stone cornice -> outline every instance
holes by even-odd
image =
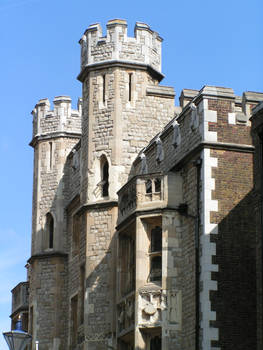
[[[160,82],[164,77],[164,75],[156,70],[150,65],[145,64],[136,62],[128,61],[123,61],[115,60],[109,61],[110,60],[102,62],[95,63],[88,65],[85,66],[77,77],[78,81],[84,82],[85,79],[87,75],[90,71],[109,68],[113,67],[117,67],[129,69],[138,69],[147,71],[155,78]]]
[[[64,137],[62,138],[73,138],[80,139],[82,133],[74,132],[60,131],[62,132],[52,132],[45,134],[40,134],[35,136],[29,144],[30,146],[35,147],[35,146],[39,141],[52,139]]]
[[[97,202],[87,203],[81,206],[76,213],[76,214],[80,214],[88,210],[99,209],[103,208],[107,208],[118,207],[118,201],[116,200],[104,200],[106,201]]]

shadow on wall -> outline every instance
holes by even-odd
[[[251,190],[218,224],[218,234],[211,236],[211,241],[216,242],[216,256],[213,257],[213,263],[219,264],[219,272],[212,272],[212,279],[217,281],[218,286],[217,291],[210,291],[211,307],[213,311],[216,311],[217,320],[212,322],[214,327],[219,327],[219,344],[213,344],[223,349],[229,349],[234,346],[236,350],[251,349],[256,349],[256,267],[255,246],[256,242],[255,231],[255,215],[253,205],[253,194]]]

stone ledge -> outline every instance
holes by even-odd
[[[50,258],[56,257],[67,258],[69,254],[58,251],[51,251],[49,252],[41,253],[33,255],[29,258],[27,262],[30,264],[36,260],[38,260]]]
[[[146,95],[150,96],[154,96],[165,97],[174,98],[175,96],[175,92],[173,87],[164,86],[160,86],[160,85],[158,86],[148,86],[146,89]]]

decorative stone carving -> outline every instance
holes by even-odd
[[[161,311],[162,313],[161,303],[162,295],[160,287],[152,283],[147,284],[147,285],[140,289],[139,294],[139,322],[143,327],[147,327],[159,326],[161,322]]]
[[[148,172],[147,160],[145,155],[143,152],[140,156],[141,162],[141,174],[147,174]]]
[[[173,126],[173,133],[172,144],[174,147],[175,149],[181,142],[181,132],[180,127],[177,121],[174,121]]]
[[[162,142],[159,136],[156,140],[156,159],[157,163],[159,163],[164,160],[164,154]]]
[[[152,303],[147,303],[144,309],[143,310],[145,313],[151,316],[155,314],[157,310]]]
[[[197,129],[199,125],[199,121],[197,109],[196,105],[192,102],[190,105],[191,113],[191,121],[190,126],[192,131],[196,130]]]

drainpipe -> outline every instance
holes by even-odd
[[[200,292],[199,288],[200,276],[200,261],[199,257],[200,237],[199,233],[200,229],[200,186],[201,172],[202,160],[203,159],[199,158],[193,163],[196,168],[196,204],[195,227],[195,298],[196,311],[195,314],[195,350],[199,350],[200,325]]]

